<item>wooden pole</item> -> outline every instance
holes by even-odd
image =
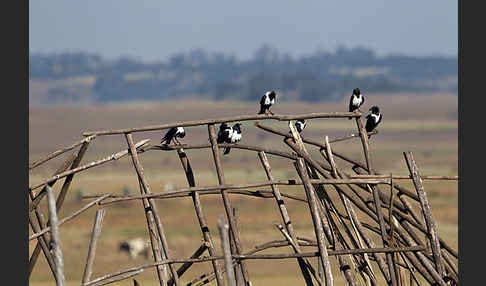
[[[92,268],[96,251],[97,242],[101,232],[102,223],[104,218],[105,213],[105,209],[98,209],[95,216],[95,221],[94,223],[89,246],[88,254],[84,271],[82,280],[82,284],[84,284],[90,280],[92,272]]]
[[[355,117],[356,121],[358,130],[360,134],[364,154],[369,174],[374,174],[371,163],[371,154],[370,156],[368,137],[366,130],[363,125],[361,117]],[[387,243],[386,234],[386,227],[381,210],[381,199],[379,195],[378,190],[375,186],[371,185],[370,188],[373,195],[374,203],[375,203],[376,213],[378,216],[381,233],[383,245],[385,247]],[[386,256],[391,279],[391,285],[395,286],[397,285],[397,281],[395,273],[395,269],[393,265],[393,259],[391,254],[387,254]]]
[[[212,152],[215,166],[217,173],[219,185],[225,185],[225,180],[223,170],[221,162],[219,148],[216,139],[216,133],[214,124],[208,124],[208,130],[210,142],[212,147]],[[234,223],[232,212],[232,207],[228,196],[225,189],[222,188],[221,191],[222,198],[229,225],[229,227],[233,237],[236,249],[236,254],[241,254],[242,252],[241,246],[238,233]],[[243,262],[239,262],[244,280],[246,285],[249,286],[250,282],[247,270],[245,265]]]
[[[65,284],[64,268],[61,245],[58,227],[58,221],[57,214],[55,206],[55,200],[54,196],[53,191],[50,186],[46,185],[48,204],[49,219],[51,222],[51,227],[50,231],[51,233],[51,243],[56,269],[56,279],[57,277],[56,284],[58,286],[64,286]]]
[[[241,268],[239,264],[238,264],[236,260],[234,264],[233,265],[236,281],[236,285],[239,286],[243,286],[245,285],[245,281],[243,277]],[[235,229],[239,237],[240,235],[238,227],[238,217],[237,210],[234,206],[232,209],[232,215]],[[232,232],[229,232],[230,252],[232,253],[236,253],[236,249],[235,240],[232,236]]]
[[[224,263],[226,271],[227,277],[227,286],[236,286],[236,280],[234,270],[232,266],[232,260],[230,247],[229,236],[229,225],[224,221],[224,217],[221,215],[218,220],[218,228],[220,233],[221,239],[222,250],[224,258]]]
[[[167,129],[174,127],[185,127],[203,125],[212,125],[226,122],[226,123],[239,121],[260,120],[272,119],[281,121],[285,121],[301,119],[324,118],[339,118],[358,117],[362,115],[360,113],[346,112],[329,112],[325,113],[312,113],[297,115],[265,115],[267,114],[259,115],[254,114],[229,117],[216,119],[212,119],[189,121],[166,124],[147,126],[143,127],[119,129],[117,130],[108,130],[87,132],[83,132],[83,136],[98,135],[107,135],[131,133],[146,131],[151,131]]]
[[[340,198],[350,219],[351,224],[354,231],[357,237],[357,242],[362,249],[363,246],[361,237],[357,229],[355,224],[351,218],[351,211],[352,207],[349,201],[342,193],[343,192],[338,192]],[[338,173],[338,169],[337,165],[334,160],[332,149],[330,144],[328,136],[326,134],[325,138],[326,152],[328,161],[331,166],[332,170],[333,177],[337,179],[342,177]],[[365,255],[364,253],[363,258],[365,265],[369,270],[369,278],[368,284],[377,285],[376,279],[370,262],[366,253]],[[344,225],[344,222],[341,223]],[[337,216],[337,211],[336,214]]]
[[[144,199],[143,203],[148,222],[149,233],[151,233],[151,237],[152,247],[159,244],[159,240],[162,247],[162,252],[154,253],[154,256],[157,260],[163,256],[170,260],[167,242],[162,224],[158,215],[156,204],[150,199]],[[150,189],[148,183],[145,178],[143,168],[139,160],[135,145],[131,134],[127,133],[125,136],[132,160],[135,169],[140,183],[142,194],[150,194]],[[177,273],[172,264],[169,264],[170,271],[174,279],[175,285],[179,286],[179,281]],[[163,269],[156,268],[158,269],[159,282],[164,286],[165,286],[167,282],[164,278]],[[153,252],[157,252],[155,248],[153,248]],[[156,234],[158,234],[158,239]]]
[[[214,245],[203,209],[202,205],[200,201],[200,195],[198,191],[193,191],[191,193],[195,211],[204,240],[208,247],[208,251],[211,256],[217,255],[214,246]],[[177,149],[178,155],[185,173],[186,177],[189,187],[196,187],[193,171],[188,157],[183,148]],[[219,266],[216,260],[211,262],[216,275],[217,285],[220,286],[224,286],[223,274],[219,270]]]
[[[31,226],[34,233],[47,226],[47,225],[42,214],[38,208],[38,205],[47,192],[45,187],[34,197],[33,193],[29,191],[29,198],[30,196],[29,205],[29,222]],[[31,275],[36,263],[41,250],[42,250],[50,268],[53,275],[56,275],[54,261],[51,254],[49,250],[49,240],[47,235],[43,235],[38,238],[38,241],[35,246],[32,254],[29,260],[29,264],[28,277]],[[73,152],[70,157],[57,169],[54,175],[62,172],[66,170],[73,162],[76,156]],[[38,229],[35,225],[34,218],[30,214],[31,211],[34,211],[39,226]],[[48,184],[51,188],[57,182],[55,181]]]
[[[324,233],[322,229],[322,223],[319,214],[317,205],[316,196],[314,188],[310,182],[310,179],[304,164],[305,164],[303,159],[299,158],[295,164],[298,172],[301,179],[304,183],[304,187],[309,205],[309,207],[312,217],[316,238],[318,242],[319,251],[322,262],[324,267],[325,273],[325,280],[326,286],[333,286],[333,279],[329,257],[327,252],[327,248],[325,244],[325,238]]]
[[[38,239],[38,245],[40,245],[40,249],[42,250],[50,268],[54,278],[57,280],[55,266],[55,262],[50,252],[49,246],[47,243],[47,239],[43,239],[45,238],[41,236]],[[29,278],[34,269],[33,267],[35,264],[35,259],[36,261],[40,251],[41,250],[38,250],[36,255],[36,252],[34,252],[29,260],[29,274],[28,278]],[[35,218],[34,218],[32,213],[29,213],[29,221],[33,232],[36,233],[40,231],[40,227],[36,226],[34,222]],[[34,250],[38,249],[36,244],[36,248]]]
[[[287,231],[290,236],[289,242],[291,242],[296,253],[302,253],[299,245],[292,242],[298,241],[286,207],[285,202],[283,198],[277,185],[271,185],[272,191],[278,207],[281,216],[284,224]],[[259,158],[265,171],[268,180],[273,181],[274,179],[271,171],[271,167],[266,155],[264,151],[258,153]],[[302,259],[298,258],[298,263],[301,269],[302,274],[307,285],[313,285],[306,265],[310,265],[309,263],[305,263]],[[319,285],[322,285],[322,281],[318,281]]]
[[[412,152],[408,151],[403,153],[410,173],[413,178],[413,182],[418,195],[420,199],[420,202],[425,220],[425,224],[427,228],[427,235],[429,239],[433,255],[436,268],[439,274],[443,277],[447,276],[446,275],[445,269],[442,261],[442,257],[440,247],[440,243],[438,237],[438,231],[437,226],[433,217],[426,193],[425,193],[422,180],[421,180],[417,165],[416,164]]]

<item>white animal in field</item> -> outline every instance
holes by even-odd
[[[141,254],[147,259],[148,257],[150,245],[150,241],[139,237],[131,239],[127,240],[126,240],[119,243],[119,250],[123,252],[127,252],[130,255],[131,259],[135,259],[137,256]]]

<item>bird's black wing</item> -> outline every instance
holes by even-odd
[[[368,114],[366,123],[365,128],[367,132],[371,132],[374,128],[376,126],[373,118],[369,115]]]
[[[351,95],[349,102],[349,112],[352,112],[353,110],[353,103],[352,105],[353,97],[355,95]]]
[[[260,105],[264,105],[266,96],[265,95],[263,96],[262,97],[260,101]]]
[[[229,134],[229,132],[225,130],[220,130],[220,132],[218,134],[217,141],[216,139],[217,143],[222,143],[226,141]]]
[[[170,129],[164,136],[161,141],[161,143],[166,142],[166,143],[170,143],[170,142],[173,138],[177,131],[177,128],[174,127]]]

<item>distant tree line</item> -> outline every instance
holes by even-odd
[[[353,88],[358,87],[368,92],[421,91],[440,91],[457,92],[457,80],[458,66],[457,57],[415,57],[403,55],[376,56],[372,50],[361,48],[348,49],[340,46],[335,52],[319,51],[296,59],[286,54],[282,54],[275,48],[265,45],[255,52],[253,58],[246,60],[237,60],[234,56],[221,53],[209,53],[201,49],[174,55],[164,62],[146,63],[135,59],[125,58],[109,61],[96,54],[83,53],[43,54],[31,54],[29,64],[30,79],[42,80],[63,79],[86,76],[94,76],[96,80],[92,90],[98,102],[107,102],[133,100],[156,100],[192,97],[223,99],[256,100],[267,90],[272,89],[288,94],[290,98],[307,101],[323,101],[340,99],[343,93],[349,93]]]

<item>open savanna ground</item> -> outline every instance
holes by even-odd
[[[375,169],[385,174],[409,175],[403,155],[403,151],[412,151],[422,175],[458,175],[458,145],[457,96],[436,94],[427,96],[411,94],[383,95],[366,95],[366,102],[361,109],[364,113],[373,105],[381,106],[383,121],[378,129],[379,133],[371,138],[371,152]],[[29,107],[29,155],[31,163],[58,149],[81,139],[84,131],[125,128],[256,113],[259,107],[256,99],[254,103],[244,102],[181,101],[161,102],[147,102],[93,106],[59,106]],[[141,257],[132,260],[125,254],[118,251],[119,241],[138,236],[148,237],[143,209],[139,200],[105,206],[106,214],[95,260],[93,278],[119,270],[152,262]],[[120,159],[75,175],[64,205],[59,214],[61,219],[91,201],[78,199],[81,195],[116,194],[139,194],[138,181],[130,157]],[[263,243],[284,238],[272,224],[282,222],[274,200],[231,195],[231,202],[238,210],[239,229],[244,251]],[[156,200],[165,229],[172,256],[181,258],[188,257],[200,246],[202,240],[191,198]],[[95,211],[91,209],[60,228],[65,269],[68,285],[78,285],[83,273]],[[458,186],[457,181],[424,181],[434,217],[438,222],[440,236],[454,249],[458,250]],[[187,187],[177,153],[153,150],[139,155],[152,192],[163,192],[169,184],[177,188]],[[253,285],[293,285],[304,283],[295,259],[266,261],[254,260],[246,261]],[[232,148],[231,154],[222,159],[227,183],[261,182],[267,179],[256,153]],[[328,135],[330,139],[356,133],[356,121],[345,119],[311,119],[301,136],[321,141]],[[197,185],[213,185],[218,183],[210,149],[185,150],[194,169]],[[127,144],[123,135],[98,136],[90,145],[82,163],[88,163],[125,149]],[[271,108],[275,114],[298,114],[314,112],[346,111],[347,102],[322,103],[280,102]],[[249,121],[243,123],[243,144],[263,146],[289,152],[281,137],[262,131]],[[309,210],[305,202],[287,201],[290,216],[299,236],[315,239]],[[217,219],[224,211],[221,195],[208,195],[201,199],[218,252],[220,247]],[[28,184],[36,184],[53,173],[67,156],[67,153],[31,171]],[[277,179],[297,179],[298,175],[289,160],[268,156]],[[360,161],[364,161],[360,139],[333,143],[333,149]],[[53,280],[45,259],[41,257],[30,279],[30,285],[51,285]],[[180,141],[190,144],[203,144],[208,142],[207,127],[186,127],[187,136]],[[188,282],[198,275],[212,271],[210,262],[192,265],[181,280]],[[158,144],[165,130],[133,133],[135,142],[150,138],[152,144]],[[136,278],[143,285],[157,285],[155,271],[148,269]],[[273,120],[266,120],[260,123],[285,131],[289,130],[286,123]],[[305,197],[303,190],[294,186],[280,189],[296,196]],[[333,267],[336,285],[344,285],[338,267]],[[352,174],[349,164],[337,158],[338,166]],[[290,248],[269,250],[263,253],[291,253]],[[400,179],[399,184],[414,190],[412,182]],[[321,158],[316,148],[308,147],[314,158]],[[331,197],[338,202],[338,195],[329,187]],[[115,285],[133,285],[129,279]],[[36,242],[31,241],[28,247],[31,253]],[[336,259],[331,257],[331,264],[337,265]],[[58,192],[61,184],[57,183],[54,188]],[[382,244],[376,235],[377,244]]]

